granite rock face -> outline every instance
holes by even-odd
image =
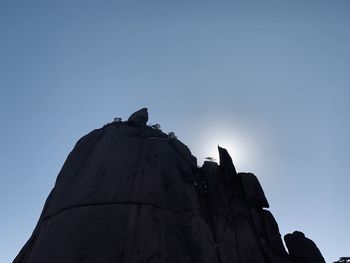
[[[114,262],[123,263],[153,262],[176,263],[303,263],[306,257],[310,262],[323,263],[323,258],[312,241],[308,239],[286,235],[286,241],[290,254],[284,248],[277,224],[272,214],[263,208],[268,207],[268,203],[258,180],[252,173],[237,173],[230,156],[224,148],[219,148],[220,165],[214,162],[206,162],[199,168],[189,149],[181,142],[147,126],[148,114],[145,108],[131,116],[127,122],[115,122],[93,131],[80,139],[68,157],[57,178],[55,185],[47,199],[34,232],[13,262],[18,263],[110,263]]]
[[[286,245],[289,251],[290,255],[290,257],[295,261],[293,262],[304,263],[312,263],[325,262],[319,250],[313,241],[305,237],[304,233],[303,233],[299,231],[296,231],[291,234],[288,234],[284,237]]]

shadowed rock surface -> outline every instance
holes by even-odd
[[[147,124],[148,118],[148,112],[147,108],[143,108],[138,111],[134,113],[128,118],[127,123],[137,125],[144,126]]]
[[[286,245],[289,251],[290,255],[290,256],[294,261],[295,262],[306,263],[310,263],[325,262],[319,250],[313,241],[305,237],[304,233],[297,231],[296,231],[291,234],[288,234],[284,237]]]
[[[323,263],[324,259],[312,241],[294,234],[285,236],[290,255],[284,248],[277,224],[272,214],[266,210],[268,203],[258,179],[251,173],[237,173],[231,158],[225,149],[219,147],[220,165],[214,162],[205,162],[201,168],[197,167],[196,159],[187,147],[177,139],[171,138],[159,130],[146,126],[148,119],[147,109],[144,108],[130,116],[127,122],[115,122],[93,131],[80,139],[68,157],[57,178],[55,185],[47,199],[34,232],[13,262],[18,263],[109,263],[114,262],[123,263],[149,262],[176,263],[303,263],[305,258],[310,262]]]

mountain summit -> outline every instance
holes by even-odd
[[[32,235],[13,262],[18,263],[147,263],[305,263],[325,263],[324,259],[315,244],[300,232],[286,235],[285,240],[289,253],[285,250],[275,218],[267,209],[269,205],[256,175],[237,172],[230,156],[226,149],[219,147],[220,164],[208,161],[200,168],[188,148],[174,136],[168,136],[160,130],[159,125],[147,126],[148,116],[147,108],[143,108],[131,115],[127,122],[115,121],[91,132],[79,140],[65,162],[58,176],[54,187],[46,200],[42,213]]]

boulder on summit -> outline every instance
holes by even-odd
[[[147,108],[143,108],[135,112],[128,118],[127,123],[135,125],[144,126],[146,126],[148,119],[148,110]]]

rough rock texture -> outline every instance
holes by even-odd
[[[237,173],[228,152],[219,147],[220,165],[214,162],[205,162],[201,168],[197,167],[196,159],[185,145],[156,129],[146,126],[148,117],[147,110],[143,109],[131,116],[127,122],[115,122],[93,131],[79,140],[67,159],[47,200],[37,225],[32,235],[15,259],[13,263],[109,263],[113,262],[124,263],[152,262],[175,263],[303,263],[305,258],[314,263],[325,262],[314,243],[308,239],[293,235],[286,235],[286,242],[291,255],[284,248],[276,221],[270,212],[264,209],[268,204],[260,184],[254,175],[245,173]]]

